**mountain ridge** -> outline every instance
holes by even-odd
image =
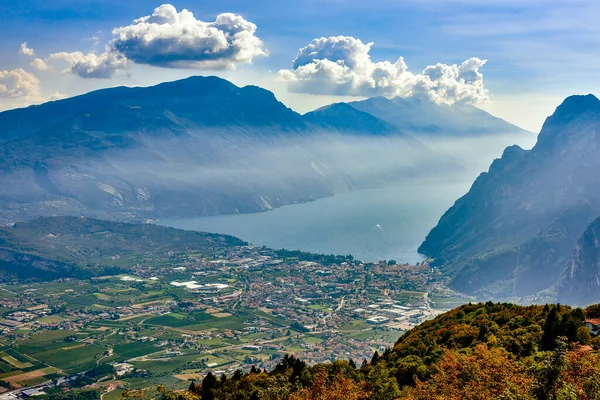
[[[535,146],[527,151],[513,146],[506,149],[502,157],[494,161],[487,172],[482,173],[475,181],[467,194],[458,200],[440,219],[419,248],[420,252],[434,259],[437,264],[453,277],[452,286],[473,294],[495,298],[511,298],[515,296],[531,296],[543,290],[553,288],[558,283],[566,261],[571,255],[577,241],[590,222],[600,215],[600,187],[593,178],[600,167],[598,160],[599,139],[595,133],[600,130],[600,101],[594,96],[568,97],[547,120]],[[583,104],[582,109],[576,109],[578,104]]]
[[[455,136],[460,137],[510,133],[527,134],[532,133],[494,116],[483,110],[474,106],[466,104],[455,104],[450,106],[440,105],[419,99],[405,99],[398,97],[390,99],[381,96],[359,101],[346,103],[357,109],[371,114],[404,130],[417,136]]]
[[[137,220],[265,211],[283,205],[314,200],[353,190],[381,187],[436,174],[464,170],[461,161],[431,149],[410,132],[345,103],[335,104],[301,115],[282,104],[272,92],[252,85],[241,87],[218,77],[192,77],[149,87],[118,87],[21,109],[0,113],[0,221],[11,222],[43,215],[82,215],[129,220]]]

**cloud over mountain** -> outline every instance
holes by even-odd
[[[87,78],[111,78],[117,71],[127,69],[131,62],[166,67],[177,67],[203,69],[233,69],[238,64],[252,62],[255,57],[269,55],[263,43],[255,34],[257,26],[238,15],[229,13],[219,14],[213,22],[206,22],[196,19],[192,12],[185,9],[179,12],[171,4],[164,4],[154,9],[153,14],[136,19],[129,25],[113,29],[113,38],[105,47],[105,51],[101,53],[63,52],[54,53],[45,58],[35,58],[30,65],[39,70],[54,69]],[[21,54],[31,56],[35,53],[24,43],[21,47]]]
[[[39,80],[32,74],[20,68],[19,69],[9,70],[0,70],[0,98],[8,99],[31,98],[36,98],[39,94]]]
[[[261,40],[255,35],[256,25],[235,14],[227,13],[219,14],[214,22],[206,22],[196,19],[192,12],[185,9],[178,13],[173,5],[163,4],[155,9],[152,15],[137,19],[130,25],[114,29],[113,34],[117,37],[110,42],[110,48],[123,54],[134,62],[169,67],[214,68],[231,68],[240,63],[251,63],[255,57],[268,55]]]
[[[420,74],[414,74],[408,71],[407,65],[402,57],[393,63],[389,61],[373,62],[369,54],[373,43],[364,43],[359,39],[347,36],[320,37],[299,50],[291,69],[279,70],[278,79],[288,84],[289,91],[302,93],[371,96],[375,95],[409,97],[416,96],[425,97],[438,104],[469,103],[473,104],[487,101],[487,91],[483,84],[483,75],[478,71],[487,60],[472,58],[458,65],[438,64],[426,67]]]
[[[53,53],[45,59],[36,58],[32,62],[33,67],[40,70],[57,69],[63,72],[70,73],[85,78],[111,78],[118,70],[127,68],[128,64],[128,60],[120,53],[108,51],[108,50],[98,55],[91,53],[85,54],[81,52],[63,52]]]

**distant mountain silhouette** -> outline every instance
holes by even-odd
[[[469,136],[492,134],[520,133],[527,134],[530,133],[499,118],[493,116],[483,110],[468,104],[455,104],[451,106],[438,105],[426,100],[414,98],[405,99],[398,97],[391,99],[383,97],[376,97],[365,100],[347,103],[360,111],[366,112],[389,123],[396,125],[399,129],[417,136],[424,135]]]
[[[345,132],[361,132],[370,135],[391,135],[408,136],[400,130],[398,126],[389,123],[366,112],[361,111],[346,103],[336,103],[331,105],[325,106],[303,115],[303,119],[308,123],[316,127]]]

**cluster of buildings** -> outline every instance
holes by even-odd
[[[17,310],[0,318],[0,329],[9,333],[24,325],[31,331],[49,329],[85,330],[91,322],[96,326],[104,320],[123,321],[145,321],[152,317],[204,313],[216,318],[248,316],[242,326],[206,329],[177,328],[171,331],[177,338],[158,341],[151,357],[171,358],[186,354],[188,349],[199,350],[224,362],[216,363],[198,358],[197,371],[232,372],[236,369],[248,370],[253,365],[262,368],[272,368],[285,353],[292,353],[309,364],[320,363],[342,358],[360,361],[370,358],[374,350],[382,350],[392,345],[402,332],[436,315],[426,293],[443,290],[436,271],[425,264],[413,266],[382,262],[369,264],[343,258],[332,263],[330,256],[319,256],[283,253],[262,248],[244,246],[230,249],[211,257],[177,254],[170,255],[171,264],[158,263],[151,267],[135,264],[126,275],[118,277],[118,285],[136,289],[179,294],[159,296],[155,301],[141,302],[132,297],[126,305],[121,301],[112,305],[106,301],[99,307],[86,306],[72,307],[67,303],[59,307],[43,303],[40,296],[19,294],[0,305]],[[116,333],[124,336],[130,341],[150,341],[156,338],[136,333],[136,322],[126,328],[99,330],[94,340],[101,341],[104,336]],[[143,356],[120,361],[115,367],[119,376],[125,376]],[[78,293],[84,296],[104,295],[93,290],[102,284],[102,278],[94,278],[89,292]],[[42,318],[57,314],[62,318]],[[161,329],[159,325],[144,329]],[[209,342],[222,343],[213,347]],[[421,292],[409,292],[417,287]]]

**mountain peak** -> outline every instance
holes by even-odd
[[[583,138],[592,138],[588,129],[579,129],[580,122],[584,122],[586,126],[591,127],[588,123],[593,121],[596,125],[600,120],[600,100],[592,94],[587,95],[575,95],[567,97],[556,109],[554,113],[546,119],[539,135],[535,149],[539,150],[543,149],[545,150],[563,148],[571,143],[576,137]],[[573,128],[568,126],[574,122]]]
[[[586,95],[575,95],[567,97],[556,109],[552,116],[552,120],[569,120],[575,117],[591,112],[600,112],[600,100],[592,94]]]
[[[319,108],[303,115],[304,120],[310,123],[326,127],[332,127],[339,131],[346,131],[350,132],[355,131],[367,132],[374,135],[383,135],[388,134],[403,135],[397,126],[380,119],[366,112],[359,110],[347,103],[340,102]]]

